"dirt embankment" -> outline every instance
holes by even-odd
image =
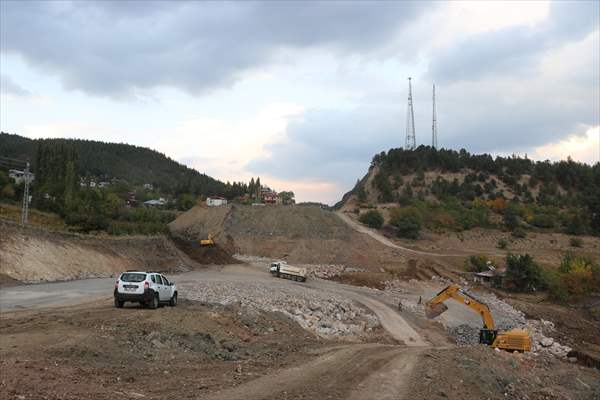
[[[29,227],[24,228],[10,222],[0,221],[0,283],[55,281],[91,277],[109,276],[128,269],[143,268],[151,270],[168,271],[184,270],[195,263],[164,236],[142,237],[102,238],[50,231]]]
[[[223,207],[196,207],[183,214],[169,225],[173,235],[195,240],[205,238],[210,234],[215,235],[217,243],[225,248],[236,253],[286,259],[291,262],[314,264],[340,264],[378,270],[385,266],[406,267],[407,260],[403,255],[354,230],[341,220],[332,212],[317,207],[291,206],[268,206],[260,207],[232,205]]]

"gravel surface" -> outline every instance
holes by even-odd
[[[254,308],[266,311],[274,311],[281,312],[294,320],[302,327],[322,337],[329,338],[344,338],[348,340],[358,340],[362,337],[367,335],[380,325],[376,316],[368,310],[355,302],[334,294],[322,292],[305,287],[300,284],[296,285],[282,284],[276,281],[263,283],[255,282],[247,282],[241,283],[224,281],[203,283],[181,284],[182,290],[186,298],[207,303],[227,304],[241,303],[242,306]]]

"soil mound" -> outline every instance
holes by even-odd
[[[181,237],[171,236],[171,238],[174,244],[189,257],[196,262],[204,265],[213,264],[217,264],[221,265],[226,264],[234,264],[239,262],[238,260],[234,259],[231,252],[224,246],[217,244],[213,246],[201,246],[198,241],[188,240]]]
[[[402,255],[372,239],[353,230],[333,212],[314,206],[250,206],[231,205],[220,207],[209,207],[197,206],[183,214],[170,224],[171,231],[174,236],[194,241],[205,238],[211,233],[215,238],[216,243],[228,251],[244,254],[286,259],[291,262],[314,264],[341,264],[372,269],[392,265],[403,266],[406,260]]]

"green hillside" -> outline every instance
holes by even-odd
[[[374,156],[368,174],[335,206],[360,213],[364,209],[374,209],[384,205],[391,212],[386,213],[390,228],[398,228],[400,236],[405,225],[447,230],[462,230],[474,227],[501,227],[521,235],[528,230],[541,230],[562,231],[572,234],[600,234],[600,162],[592,166],[570,160],[555,162],[545,161],[541,162],[519,157],[493,157],[487,154],[475,155],[463,150],[458,151],[421,146],[415,150],[392,149]],[[413,229],[406,237],[416,237]]]
[[[17,135],[4,133],[0,133],[0,156],[28,160],[32,163],[33,172],[37,172],[38,150],[45,145],[60,146],[67,146],[78,155],[77,175],[83,177],[87,176],[105,179],[117,178],[124,180],[131,185],[152,184],[166,194],[189,193],[207,195],[224,193],[227,187],[224,183],[179,163],[159,152],[147,148],[126,144],[122,144],[76,139],[40,139],[34,140]]]

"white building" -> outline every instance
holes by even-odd
[[[12,169],[10,170],[9,171],[9,178],[15,179],[14,180],[17,185],[25,181],[25,172],[20,170]],[[30,172],[29,175],[29,180],[30,184],[35,178],[34,174]]]
[[[146,201],[143,203],[145,206],[152,207],[160,207],[165,205],[166,203],[166,201],[162,198],[158,198],[160,199],[154,199]]]
[[[207,206],[218,206],[227,205],[227,199],[223,198],[225,197],[213,196],[215,197],[207,197],[207,198],[206,202]]]

